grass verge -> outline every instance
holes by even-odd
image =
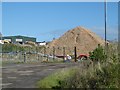
[[[62,85],[61,84],[65,79],[74,75],[76,71],[76,69],[75,68],[71,68],[67,69],[69,68],[65,68],[61,70],[59,70],[56,72],[50,75],[42,80],[38,81],[36,85],[38,88],[60,88],[58,87]]]

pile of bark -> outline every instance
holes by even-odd
[[[47,54],[53,54],[54,51],[55,55],[63,55],[65,51],[65,54],[69,54],[70,55],[74,54],[74,48],[76,45],[77,49],[77,55],[84,54],[89,54],[89,52],[93,51],[98,45],[99,44],[104,45],[104,40],[94,33],[89,30],[79,26],[80,27],[77,27],[71,30],[69,30],[63,35],[59,38],[54,40],[51,42],[46,46],[46,50]]]

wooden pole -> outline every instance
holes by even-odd
[[[24,62],[26,62],[26,52],[24,52]]]
[[[64,62],[65,54],[65,47],[63,47],[63,60]]]
[[[30,46],[29,48],[29,54],[30,52]]]
[[[75,45],[74,49],[75,61],[76,63],[77,61],[77,56],[76,47]]]
[[[46,48],[44,46],[44,57],[46,53]]]
[[[55,47],[53,45],[53,62],[55,58]]]

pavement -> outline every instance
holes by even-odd
[[[2,88],[37,88],[36,85],[37,81],[38,81],[44,78],[54,72],[59,69],[67,68],[72,67],[77,65],[75,64],[79,65],[76,63],[36,63],[34,64],[13,64],[7,65],[2,67],[2,79],[1,77],[2,81]]]

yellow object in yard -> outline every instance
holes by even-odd
[[[11,43],[7,40],[4,40],[4,43]]]
[[[26,45],[27,44],[35,45],[35,42],[30,41],[26,41]]]
[[[42,60],[42,62],[49,62],[47,61],[49,60],[46,59]]]

